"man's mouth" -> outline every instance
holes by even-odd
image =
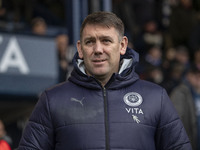
[[[106,59],[103,59],[99,60],[93,60],[93,62],[104,62],[105,60]]]
[[[92,61],[95,65],[103,65],[105,63],[106,59],[97,59],[99,60],[96,59]]]

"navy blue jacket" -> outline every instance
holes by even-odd
[[[76,54],[73,61],[75,66],[68,81],[65,82],[45,91],[41,96],[27,124],[20,142],[18,150],[93,150],[191,150],[191,146],[183,126],[165,90],[157,85],[146,81],[140,80],[134,69],[138,59],[138,55],[134,50],[128,49],[126,54],[121,57],[121,65],[119,73],[114,74],[104,88],[95,78],[87,76],[84,72],[82,60],[78,60],[78,55]]]

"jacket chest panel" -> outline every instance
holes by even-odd
[[[160,105],[159,101],[156,101],[157,98],[151,97],[139,91],[131,91],[127,90],[129,91],[119,91],[117,95],[116,92],[112,91],[108,92],[107,96],[108,106],[108,112],[109,122],[112,123],[132,123],[134,124],[152,126],[150,127],[156,128],[157,124],[157,121],[159,118],[160,111],[158,106]],[[152,101],[151,102],[151,103],[148,102]]]
[[[53,118],[55,121],[56,127],[69,125],[76,124],[87,124],[92,123],[90,124],[97,123],[104,123],[104,104],[103,99],[102,92],[94,92],[84,91],[80,92],[78,91],[76,92],[80,94],[67,95],[66,97],[62,98],[53,111]]]

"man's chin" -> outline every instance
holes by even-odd
[[[106,76],[106,73],[104,72],[93,72],[93,76],[96,78],[101,78]]]

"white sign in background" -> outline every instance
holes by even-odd
[[[21,94],[25,95],[30,94],[37,94],[46,88],[56,83],[58,75],[56,47],[54,38],[31,36],[20,35],[0,34],[0,94]]]

